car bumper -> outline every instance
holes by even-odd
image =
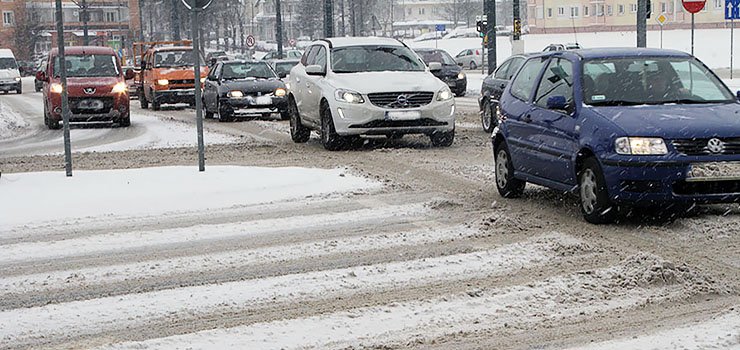
[[[444,102],[434,101],[426,105],[417,108],[399,109],[390,109],[378,107],[367,101],[361,104],[349,104],[336,101],[330,102],[336,132],[340,135],[384,135],[396,133],[410,134],[419,133],[430,133],[440,131],[454,131],[454,121],[455,107],[454,98]],[[387,112],[399,112],[402,111],[419,111],[418,118],[400,120],[389,117]]]
[[[285,111],[287,108],[287,97],[283,96],[279,97],[275,96],[270,96],[270,102],[266,103],[259,101],[252,97],[248,97],[234,98],[235,97],[223,98],[220,100],[221,108],[229,108],[232,112],[237,114],[241,113],[245,114],[260,113],[268,113],[281,111]]]
[[[4,82],[0,82],[0,91],[13,91],[17,90],[21,88],[21,81],[2,81]]]
[[[153,101],[162,104],[167,104],[186,103],[191,104],[195,102],[195,93],[194,89],[177,89],[175,90],[157,90],[153,91]]]
[[[725,203],[731,203],[740,202],[740,177],[731,178],[692,179],[687,176],[692,165],[719,161],[715,160],[702,160],[660,161],[650,162],[621,159],[603,159],[602,164],[605,180],[611,198],[617,202],[626,202],[636,204],[649,204],[663,202]],[[730,159],[724,159],[718,162],[740,162],[740,155]]]
[[[455,92],[465,91],[467,87],[467,79],[465,78],[463,79],[447,80],[443,80],[452,91]]]
[[[128,116],[129,112],[127,111],[123,113],[117,110],[113,110],[107,113],[89,114],[70,114],[70,122],[98,122],[117,121]],[[56,120],[62,120],[61,114],[52,113],[52,118]]]

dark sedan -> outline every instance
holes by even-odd
[[[515,74],[527,57],[533,54],[521,54],[519,55],[514,55],[508,58],[491,74],[484,78],[481,89],[481,94],[479,98],[479,103],[482,126],[485,132],[491,133],[496,125],[496,115],[499,101],[506,86],[511,78]]]
[[[415,49],[415,52],[420,55],[427,65],[432,62],[438,62],[442,65],[442,69],[433,71],[431,73],[447,84],[457,97],[464,96],[467,88],[467,78],[461,67],[457,65],[456,61],[445,51],[440,49],[423,48],[421,49]]]
[[[207,77],[204,86],[203,98],[206,118],[211,118],[217,115],[219,121],[232,121],[236,116],[257,114],[264,116],[268,116],[273,113],[280,113],[283,120],[287,120],[289,116],[287,110],[286,87],[272,68],[265,62],[233,61],[221,61],[216,64]]]

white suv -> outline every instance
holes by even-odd
[[[432,63],[428,69],[420,57],[401,42],[391,38],[356,37],[352,38],[332,38],[315,41],[306,50],[300,63],[291,69],[288,85],[291,134],[293,141],[299,143],[308,141],[311,129],[320,131],[322,144],[328,150],[337,150],[362,135],[385,135],[390,138],[410,134],[428,134],[434,146],[450,146],[454,138],[454,124],[455,104],[452,93],[447,85],[433,75],[430,70],[442,68],[439,63]]]

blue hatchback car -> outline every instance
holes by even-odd
[[[737,98],[711,70],[691,55],[677,51],[635,48],[603,48],[546,53],[529,58],[522,66],[504,92],[500,102],[499,124],[492,134],[497,189],[502,196],[509,198],[521,195],[527,182],[579,193],[583,217],[591,223],[607,223],[615,218],[620,206],[740,202],[740,105]]]

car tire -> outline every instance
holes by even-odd
[[[455,95],[457,97],[461,97],[465,96],[466,92],[467,91],[462,89],[457,91],[456,90]]]
[[[19,87],[16,91],[17,94],[22,94],[22,87]]]
[[[41,87],[39,87],[39,86],[35,84],[34,88],[35,92],[41,92]]]
[[[291,139],[296,143],[304,143],[308,141],[310,137],[310,130],[301,123],[299,112],[294,100],[291,98],[288,105],[288,110],[286,111],[289,115]]]
[[[471,70],[473,70],[477,69],[477,64],[473,61],[471,61],[469,65]]]
[[[149,103],[147,99],[143,89],[142,88],[139,92],[139,97],[140,105],[142,109],[146,109],[149,107]]]
[[[220,102],[217,102],[216,107],[218,114],[218,121],[221,122],[231,122],[233,119],[233,115],[231,112],[221,108]]]
[[[447,147],[451,146],[454,140],[455,130],[447,132],[436,131],[431,133],[429,136],[433,146],[436,147]]]
[[[497,189],[500,195],[505,198],[516,198],[521,197],[527,182],[514,178],[514,169],[510,153],[506,144],[502,142],[496,151],[494,167],[495,169],[495,180]]]
[[[154,95],[153,98],[153,100],[151,102],[152,110],[157,111],[159,111],[161,108],[161,104],[157,101],[154,99]]]
[[[483,130],[487,133],[491,133],[495,127],[494,112],[495,104],[488,101],[490,100],[485,100],[482,107],[481,114],[481,122]]]
[[[580,205],[582,214],[585,220],[593,224],[606,224],[614,221],[618,211],[616,205],[610,200],[602,170],[598,162],[595,158],[591,157],[585,160],[578,174],[579,183]]]
[[[321,143],[324,148],[329,151],[335,151],[340,150],[343,145],[345,145],[345,140],[341,136],[337,134],[329,106],[327,103],[322,103],[321,108]]]
[[[124,117],[119,119],[118,123],[119,127],[129,127],[131,124],[130,114],[128,114]]]

